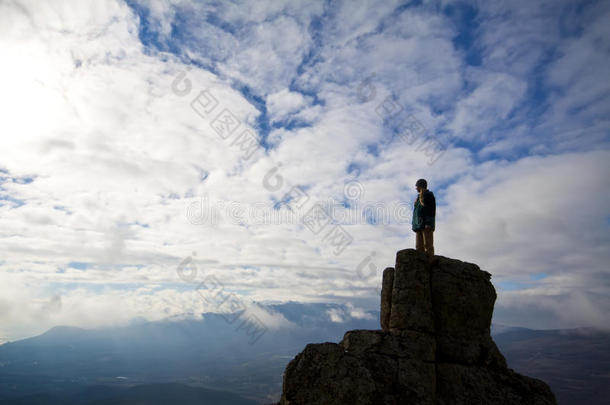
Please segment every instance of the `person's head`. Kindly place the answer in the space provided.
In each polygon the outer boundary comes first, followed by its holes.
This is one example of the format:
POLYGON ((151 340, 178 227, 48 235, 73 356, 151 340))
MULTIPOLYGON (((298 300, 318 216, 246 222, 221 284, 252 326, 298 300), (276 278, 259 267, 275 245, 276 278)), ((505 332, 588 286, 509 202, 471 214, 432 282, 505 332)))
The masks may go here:
POLYGON ((424 179, 418 179, 416 183, 416 188, 419 193, 422 190, 426 190, 427 188, 427 181, 424 179))

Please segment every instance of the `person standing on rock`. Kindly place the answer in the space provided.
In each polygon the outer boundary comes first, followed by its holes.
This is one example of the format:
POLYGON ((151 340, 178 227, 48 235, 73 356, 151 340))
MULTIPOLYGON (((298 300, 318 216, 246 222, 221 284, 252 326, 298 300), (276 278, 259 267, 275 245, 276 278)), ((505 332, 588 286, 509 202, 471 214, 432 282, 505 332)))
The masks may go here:
POLYGON ((424 178, 416 181, 416 188, 418 192, 418 196, 414 202, 414 206, 412 222, 412 229, 416 234, 416 250, 424 252, 429 255, 429 260, 433 262, 434 254, 433 233, 435 229, 435 222, 436 206, 434 193, 427 189, 427 182, 424 178))

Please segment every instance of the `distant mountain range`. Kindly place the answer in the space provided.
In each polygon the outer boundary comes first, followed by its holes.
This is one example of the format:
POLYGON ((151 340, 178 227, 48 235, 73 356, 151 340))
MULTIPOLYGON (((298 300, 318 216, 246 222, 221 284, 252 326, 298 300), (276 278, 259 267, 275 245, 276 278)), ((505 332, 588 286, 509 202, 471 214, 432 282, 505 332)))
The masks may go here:
POLYGON ((349 308, 336 304, 287 302, 282 304, 266 305, 265 309, 277 317, 281 314, 285 318, 284 327, 276 329, 270 327, 253 343, 245 328, 239 329, 241 320, 214 313, 204 313, 202 319, 186 319, 178 317, 161 321, 136 323, 128 326, 89 330, 71 327, 56 327, 38 336, 0 345, 0 399, 56 391, 72 393, 81 388, 93 385, 125 386, 139 384, 175 382, 230 391, 261 402, 271 402, 281 394, 282 375, 286 364, 309 342, 339 341, 346 331, 354 328, 375 329, 379 324, 379 314, 374 312, 363 314, 370 319, 351 317, 349 308))
MULTIPOLYGON (((281 328, 268 328, 255 343, 244 329, 238 329, 240 320, 231 322, 223 314, 205 313, 202 319, 174 318, 161 321, 136 323, 126 326, 91 330, 69 327, 55 327, 39 336, 0 345, 0 404, 45 404, 50 403, 75 404, 156 404, 164 392, 184 399, 176 403, 206 403, 223 404, 270 403, 278 400, 282 386, 282 375, 287 363, 309 343, 340 341, 346 331, 356 329, 379 329, 379 311, 368 311, 356 317, 351 315, 350 308, 337 304, 289 302, 264 306, 268 311, 287 320, 281 328), (215 400, 209 399, 211 395, 219 395, 215 400)), ((605 403, 610 394, 610 334, 587 329, 560 331, 541 331, 493 324, 492 334, 510 367, 521 373, 544 380, 551 386, 561 404, 575 404, 586 398, 589 405, 605 403)))

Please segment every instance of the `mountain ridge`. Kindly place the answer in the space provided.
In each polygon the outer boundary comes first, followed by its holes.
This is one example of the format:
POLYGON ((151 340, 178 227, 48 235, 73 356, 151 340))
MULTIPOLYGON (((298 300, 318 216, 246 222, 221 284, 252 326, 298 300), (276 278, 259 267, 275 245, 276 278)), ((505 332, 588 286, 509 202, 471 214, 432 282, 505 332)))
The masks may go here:
POLYGON ((538 379, 518 374, 507 366, 506 360, 491 337, 490 328, 494 304, 497 296, 489 273, 480 269, 476 264, 435 255, 436 262, 433 266, 425 253, 412 249, 397 251, 395 267, 387 267, 383 273, 380 309, 380 329, 347 331, 340 342, 309 343, 287 366, 283 376, 282 395, 278 405, 304 405, 314 403, 337 405, 348 403, 358 405, 381 404, 469 404, 474 403, 518 405, 524 403, 544 405, 557 404, 556 399, 548 384, 538 379))
MULTIPOLYGON (((52 328, 39 335, 12 342, 6 347, 0 346, 0 398, 11 391, 5 387, 16 387, 23 395, 36 391, 56 391, 61 384, 56 381, 69 381, 73 377, 81 376, 79 365, 83 362, 95 365, 80 381, 84 384, 139 384, 170 379, 188 384, 199 381, 210 386, 240 393, 267 403, 279 400, 282 392, 282 374, 290 360, 310 342, 340 342, 347 330, 379 328, 380 311, 369 310, 375 319, 348 319, 343 323, 332 322, 324 310, 342 305, 334 303, 302 303, 287 301, 283 311, 286 318, 303 319, 301 327, 289 333, 271 331, 254 345, 250 346, 234 325, 227 323, 219 313, 206 320, 172 319, 132 323, 123 327, 131 332, 115 336, 116 340, 130 339, 134 345, 108 346, 117 327, 89 329, 70 327, 56 329, 52 328), (151 379, 131 365, 142 364, 143 359, 145 366, 155 368, 154 363, 171 371, 165 377, 151 379), (191 346, 194 354, 176 355, 177 346, 170 342, 177 334, 184 343, 183 349, 191 346), (47 367, 46 381, 42 381, 41 358, 54 362, 47 367), (65 333, 62 339, 55 338, 55 346, 49 344, 50 340, 45 340, 58 332, 65 333), (222 361, 222 367, 214 369, 208 367, 207 361, 222 361), (157 336, 158 345, 150 346, 147 342, 151 336, 157 336), (210 356, 206 352, 211 346, 218 356, 210 356), (154 353, 158 352, 164 356, 151 357, 147 347, 154 353), (116 381, 115 376, 127 376, 127 381, 116 381), (241 353, 234 354, 236 348, 248 348, 241 353), (130 347, 140 348, 132 354, 130 347), (202 363, 196 365, 190 357, 202 363), (41 376, 32 380, 31 375, 41 376), (214 329, 214 333, 205 330, 214 329)), ((579 404, 584 397, 590 405, 601 405, 610 393, 605 375, 610 375, 610 333, 592 328, 553 329, 538 330, 492 323, 491 334, 511 368, 520 373, 540 378, 549 383, 561 404, 579 404)), ((351 307, 343 305, 346 314, 351 307)))

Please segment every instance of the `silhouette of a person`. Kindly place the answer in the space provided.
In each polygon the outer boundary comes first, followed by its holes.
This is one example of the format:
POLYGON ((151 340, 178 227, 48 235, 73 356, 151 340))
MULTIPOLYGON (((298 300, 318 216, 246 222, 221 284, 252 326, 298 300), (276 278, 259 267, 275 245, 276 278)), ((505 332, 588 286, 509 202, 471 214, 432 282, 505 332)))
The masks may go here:
POLYGON ((416 232, 416 250, 425 252, 428 256, 431 263, 434 258, 434 252, 433 233, 435 229, 435 223, 436 205, 434 193, 427 189, 427 182, 424 178, 416 181, 416 187, 418 195, 414 203, 413 217, 412 222, 412 230, 416 232))

